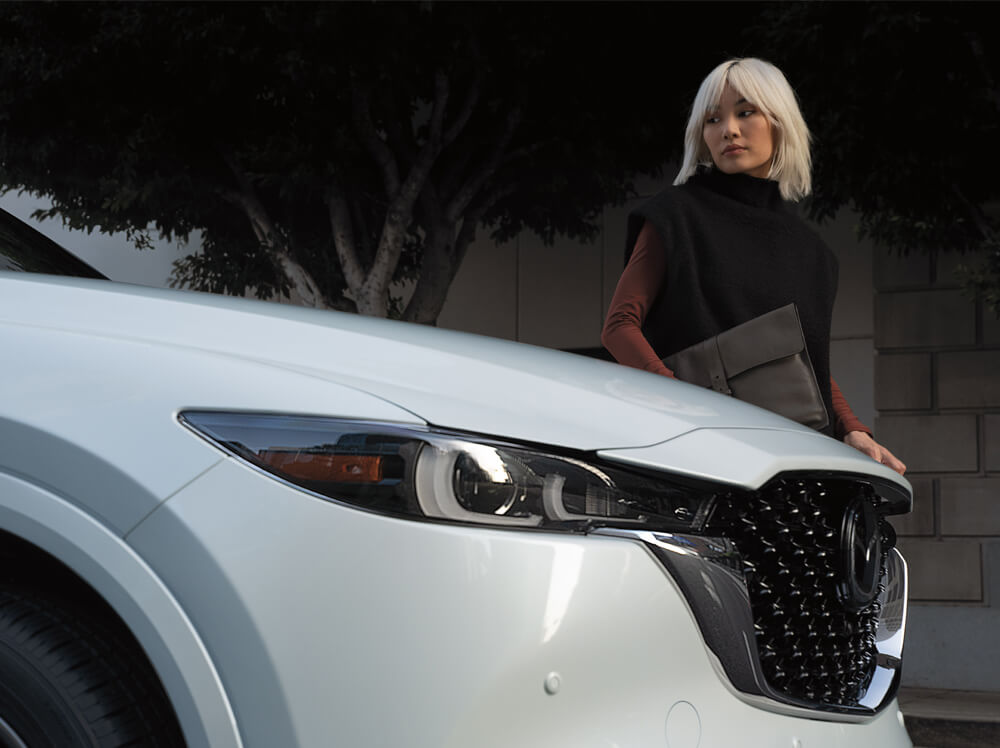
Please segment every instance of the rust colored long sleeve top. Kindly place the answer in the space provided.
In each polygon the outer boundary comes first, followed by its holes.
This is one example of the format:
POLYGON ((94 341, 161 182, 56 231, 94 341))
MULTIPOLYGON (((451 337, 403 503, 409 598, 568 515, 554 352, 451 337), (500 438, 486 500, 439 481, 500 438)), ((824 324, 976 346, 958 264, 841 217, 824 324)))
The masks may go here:
MULTIPOLYGON (((602 343, 619 363, 673 378, 674 374, 657 355, 643 334, 642 327, 648 312, 660 292, 667 268, 666 254, 659 234, 650 222, 646 221, 639 235, 628 263, 617 285, 601 335, 602 343)), ((840 440, 850 431, 861 431, 871 434, 871 430, 856 417, 835 381, 831 377, 832 403, 834 414, 834 436, 840 440)))

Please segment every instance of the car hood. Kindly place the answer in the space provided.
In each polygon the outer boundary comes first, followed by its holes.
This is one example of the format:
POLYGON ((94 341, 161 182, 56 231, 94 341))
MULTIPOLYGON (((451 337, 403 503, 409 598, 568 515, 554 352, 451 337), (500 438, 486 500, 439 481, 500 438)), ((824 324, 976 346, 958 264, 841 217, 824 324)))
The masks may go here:
MULTIPOLYGON (((432 425, 585 450, 632 448, 656 444, 698 429, 735 428, 814 432, 761 409, 677 381, 603 361, 529 345, 413 324, 217 295, 159 289, 93 280, 0 273, 0 321, 193 349, 262 363, 355 388, 397 405, 432 425)), ((336 416, 317 401, 315 414, 336 416)), ((260 410, 268 410, 267 392, 261 393, 260 410)), ((189 406, 216 407, 216 402, 193 403, 189 406)))

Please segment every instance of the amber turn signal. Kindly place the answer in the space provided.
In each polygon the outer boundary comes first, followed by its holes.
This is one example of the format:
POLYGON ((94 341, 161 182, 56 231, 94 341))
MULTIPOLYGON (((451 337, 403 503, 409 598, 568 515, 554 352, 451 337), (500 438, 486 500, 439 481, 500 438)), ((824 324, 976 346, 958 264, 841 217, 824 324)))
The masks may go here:
POLYGON ((340 482, 377 483, 382 480, 382 456, 317 454, 295 450, 263 450, 256 455, 263 464, 291 477, 309 481, 340 482))

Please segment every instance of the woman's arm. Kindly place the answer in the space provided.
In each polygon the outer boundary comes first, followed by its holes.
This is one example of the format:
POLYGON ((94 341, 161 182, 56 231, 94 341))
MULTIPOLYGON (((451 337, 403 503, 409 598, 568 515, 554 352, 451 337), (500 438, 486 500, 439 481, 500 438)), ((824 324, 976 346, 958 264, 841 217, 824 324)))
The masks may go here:
POLYGON ((878 462, 883 464, 901 474, 905 474, 906 466, 886 448, 874 440, 871 430, 858 419, 849 406, 842 392, 831 376, 831 384, 832 402, 835 420, 835 435, 849 445, 859 450, 878 462))
POLYGON ((601 335, 601 342, 619 363, 670 377, 674 376, 672 371, 664 365, 642 333, 642 325, 649 310, 659 293, 666 270, 666 255, 659 236, 653 224, 646 220, 641 230, 628 263, 617 285, 601 335))
POLYGON ((858 431, 866 433, 870 436, 873 432, 858 419, 848 404, 846 399, 835 381, 831 376, 831 384, 832 406, 834 418, 834 433, 836 438, 842 440, 852 431, 858 431))
POLYGON ((862 431, 851 431, 842 440, 847 444, 864 453, 876 461, 903 475, 906 470, 906 465, 893 455, 887 448, 876 442, 870 434, 862 431))

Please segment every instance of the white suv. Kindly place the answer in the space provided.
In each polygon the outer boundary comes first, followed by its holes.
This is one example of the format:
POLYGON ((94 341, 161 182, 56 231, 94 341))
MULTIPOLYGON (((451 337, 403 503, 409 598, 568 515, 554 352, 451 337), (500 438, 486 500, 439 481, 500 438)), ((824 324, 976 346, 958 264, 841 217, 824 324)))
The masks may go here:
POLYGON ((853 449, 777 416, 717 394, 603 361, 455 332, 290 306, 113 284, 9 216, 0 217, 0 267, 0 289, 0 746, 234 746, 580 747, 910 746, 895 703, 905 615, 906 571, 885 516, 909 510, 907 481, 853 449))

